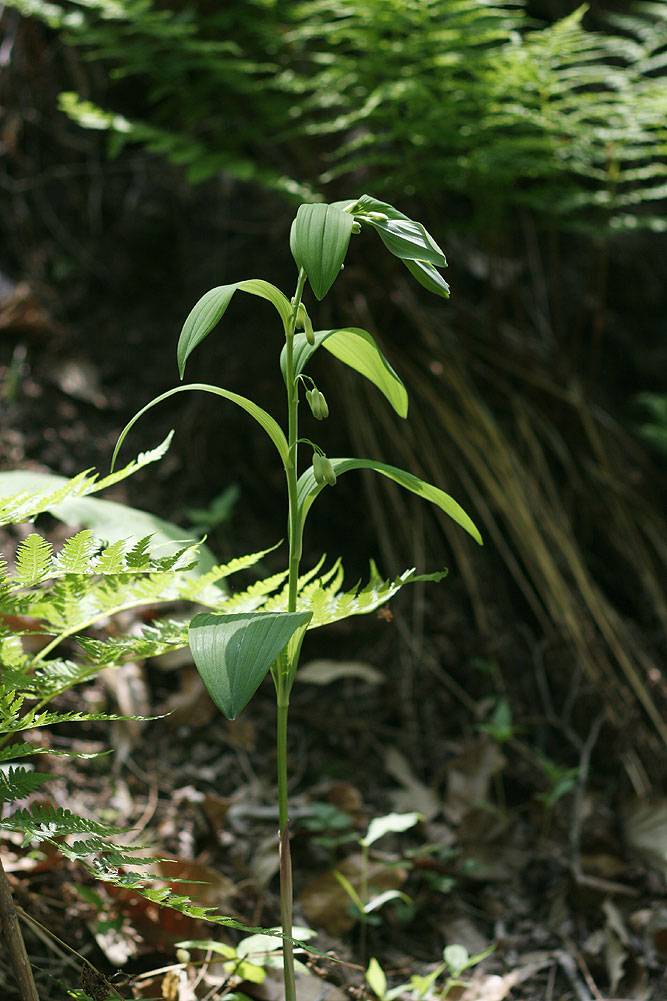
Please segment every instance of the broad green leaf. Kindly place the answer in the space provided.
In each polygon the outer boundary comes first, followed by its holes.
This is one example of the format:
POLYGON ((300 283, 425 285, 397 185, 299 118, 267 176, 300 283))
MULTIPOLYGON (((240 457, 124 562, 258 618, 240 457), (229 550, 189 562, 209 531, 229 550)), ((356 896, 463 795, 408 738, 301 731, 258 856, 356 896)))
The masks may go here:
MULTIPOLYGON (((405 470, 370 459, 345 458, 335 458, 330 460, 337 476, 354 469, 371 469, 388 477, 404 488, 429 501, 438 507, 471 535, 479 545, 483 544, 482 537, 473 522, 460 505, 448 494, 405 470)), ((299 478, 297 487, 299 508, 301 513, 302 526, 314 500, 324 487, 316 483, 311 465, 299 478)))
POLYGON ((323 346, 335 357, 367 378, 383 393, 398 415, 405 418, 408 410, 408 395, 403 383, 378 347, 370 333, 360 328, 353 327, 331 330, 323 340, 323 346))
POLYGON ((275 419, 252 401, 242 396, 212 385, 195 383, 176 387, 158 396, 144 407, 130 420, 121 433, 116 444, 112 458, 112 469, 123 441, 129 431, 138 420, 142 416, 154 406, 180 392, 193 391, 203 391, 217 395, 236 404, 252 416, 269 436, 278 451, 284 466, 288 465, 289 460, 287 439, 275 419))
POLYGON ((446 267, 447 263, 444 253, 430 234, 421 223, 414 221, 391 205, 368 195, 361 195, 353 212, 354 217, 375 228, 386 247, 395 256, 404 260, 414 260, 425 261, 440 267, 446 267), (374 218, 368 213, 374 213, 388 218, 374 218))
POLYGON ((337 277, 346 255, 354 221, 352 215, 343 211, 337 206, 317 203, 301 205, 293 222, 290 235, 290 248, 298 268, 304 269, 314 294, 319 301, 323 298, 337 277))
POLYGON ((419 283, 429 291, 444 298, 449 298, 450 294, 450 288, 448 284, 437 269, 431 264, 425 261, 404 259, 403 263, 419 283))
POLYGON ((422 813, 414 812, 401 814, 393 812, 384 816, 372 819, 366 834, 360 843, 368 847, 385 835, 391 833, 401 833, 413 827, 423 819, 422 813))
POLYGON ((179 339, 177 350, 177 358, 180 376, 183 378, 187 358, 193 350, 214 328, 224 314, 235 292, 241 290, 265 299, 272 303, 280 315, 285 332, 289 325, 292 310, 289 300, 273 285, 260 279, 250 279, 228 285, 220 286, 210 290, 199 299, 185 320, 179 339))
POLYGON ((379 999, 384 999, 387 986, 386 976, 378 961, 373 957, 370 961, 365 974, 366 981, 379 999))
POLYGON ((212 699, 220 711, 229 719, 235 719, 251 698, 273 663, 297 630, 309 621, 311 612, 269 613, 258 612, 221 615, 201 612, 191 620, 188 637, 190 648, 198 671, 212 699))
MULTIPOLYGON (((371 381, 385 396, 399 416, 406 418, 408 409, 408 399, 407 392, 401 380, 379 348, 371 334, 362 328, 347 327, 314 332, 315 344, 309 344, 304 334, 297 334, 294 339, 294 377, 300 375, 313 353, 322 346, 341 362, 347 365, 371 381)), ((281 368, 285 377, 285 348, 281 355, 281 368)))

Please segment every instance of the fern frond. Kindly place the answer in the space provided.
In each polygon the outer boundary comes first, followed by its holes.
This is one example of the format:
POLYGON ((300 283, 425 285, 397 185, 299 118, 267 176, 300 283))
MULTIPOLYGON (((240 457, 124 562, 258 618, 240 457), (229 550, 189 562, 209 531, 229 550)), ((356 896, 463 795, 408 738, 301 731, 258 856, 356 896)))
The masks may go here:
POLYGON ((143 627, 141 636, 126 634, 105 640, 100 640, 84 637, 78 639, 79 644, 93 663, 93 670, 135 659, 144 659, 157 656, 188 645, 188 622, 167 619, 157 621, 143 627))
POLYGON ((83 497, 117 483, 145 466, 162 458, 169 447, 173 434, 173 430, 158 447, 140 455, 121 469, 99 480, 97 474, 87 470, 68 480, 62 477, 13 471, 0 474, 0 525, 11 523, 18 524, 31 521, 39 514, 59 506, 67 501, 83 497))
MULTIPOLYGON (((447 571, 423 575, 417 575, 414 567, 393 579, 385 579, 378 573, 375 563, 371 562, 370 579, 365 586, 358 584, 347 592, 341 592, 339 588, 343 578, 343 571, 338 560, 331 569, 319 579, 309 584, 297 597, 297 610, 312 611, 312 618, 307 629, 316 628, 354 615, 367 614, 373 611, 396 595, 406 584, 421 581, 439 581, 447 575, 447 571)), ((276 603, 270 606, 276 610, 283 606, 276 603)))
POLYGON ((83 722, 102 722, 135 720, 144 721, 155 717, 132 716, 101 713, 84 713, 70 712, 62 713, 47 711, 39 711, 35 708, 27 710, 20 718, 17 711, 12 717, 3 717, 0 709, 0 732, 9 734, 44 726, 51 726, 62 723, 83 722))
POLYGON ((19 545, 16 555, 16 580, 19 585, 30 586, 41 583, 50 577, 52 573, 52 545, 45 539, 36 533, 31 533, 19 545))
POLYGON ((89 834, 105 836, 122 833, 124 829, 78 816, 65 809, 42 805, 36 805, 16 811, 8 817, 0 818, 0 829, 24 833, 23 845, 27 846, 32 842, 48 841, 74 834, 89 834))
POLYGON ((3 687, 0 691, 0 732, 14 732, 22 727, 15 725, 20 717, 19 715, 26 699, 26 695, 15 688, 3 687))
POLYGON ((165 439, 159 445, 152 449, 141 453, 123 468, 104 477, 97 483, 96 490, 103 490, 121 481, 146 466, 162 459, 167 452, 173 439, 174 432, 172 429, 165 439))
POLYGON ((56 750, 48 747, 42 747, 33 745, 26 742, 21 742, 0 748, 0 763, 10 761, 14 761, 21 758, 45 754, 56 756, 62 756, 86 759, 102 756, 112 753, 111 751, 91 752, 78 752, 60 749, 56 750))
POLYGON ((77 663, 69 660, 54 659, 42 664, 37 665, 30 679, 31 690, 42 699, 46 698, 51 699, 75 686, 89 680, 97 674, 98 670, 94 665, 77 663))
MULTIPOLYGON (((7 628, 0 629, 0 662, 3 666, 5 670, 12 669, 18 669, 27 664, 29 658, 24 649, 20 638, 25 632, 18 633, 7 628)), ((6 677, 3 677, 3 684, 8 684, 6 677)))
POLYGON ((61 550, 53 560, 53 571, 59 575, 73 573, 82 574, 89 570, 92 557, 99 548, 91 529, 84 529, 65 541, 61 550))
POLYGON ((50 774, 39 773, 20 766, 15 768, 10 768, 6 770, 0 769, 0 802, 24 799, 35 791, 52 778, 50 774))

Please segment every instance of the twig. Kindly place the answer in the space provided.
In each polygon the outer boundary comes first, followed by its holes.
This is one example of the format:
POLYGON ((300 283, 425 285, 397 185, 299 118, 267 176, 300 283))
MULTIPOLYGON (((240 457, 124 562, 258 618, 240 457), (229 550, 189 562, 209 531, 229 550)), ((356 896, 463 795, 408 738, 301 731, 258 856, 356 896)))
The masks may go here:
POLYGON ((577 881, 581 881, 580 847, 583 818, 583 799, 588 779, 591 755, 598 738, 604 718, 604 714, 600 714, 594 719, 589 733, 581 749, 577 782, 572 811, 572 820, 570 832, 570 862, 572 873, 577 881))
POLYGON ((11 889, 0 856, 0 921, 6 942, 11 964, 22 1001, 39 1001, 39 997, 34 979, 32 968, 27 953, 11 889))
POLYGON ((561 935, 562 939, 575 958, 580 971, 584 978, 593 998, 597 1001, 604 1001, 602 996, 594 981, 582 954, 573 941, 567 935, 561 935))

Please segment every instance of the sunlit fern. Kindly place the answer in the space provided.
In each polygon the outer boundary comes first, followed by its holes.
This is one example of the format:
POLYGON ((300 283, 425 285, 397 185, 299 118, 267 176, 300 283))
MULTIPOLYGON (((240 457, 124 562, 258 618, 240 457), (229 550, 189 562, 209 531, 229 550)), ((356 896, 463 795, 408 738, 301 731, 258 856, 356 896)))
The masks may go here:
POLYGON ((664 217, 652 207, 667 195, 665 159, 667 107, 667 3, 663 0, 632 5, 628 14, 609 16, 609 32, 591 31, 583 26, 584 6, 549 26, 530 19, 522 2, 501 3, 490 0, 399 0, 305 1, 289 5, 262 5, 262 18, 247 17, 250 0, 186 12, 150 2, 95 2, 72 14, 64 7, 35 0, 9 0, 9 4, 61 31, 64 43, 81 47, 86 57, 106 60, 120 77, 141 80, 144 112, 133 121, 100 104, 114 101, 113 89, 96 103, 72 93, 61 95, 61 108, 83 127, 108 131, 114 151, 133 141, 188 168, 190 180, 202 180, 220 170, 304 197, 361 170, 375 191, 430 196, 462 195, 480 226, 510 205, 526 205, 560 225, 616 230, 643 226, 664 229, 664 217), (241 102, 246 112, 240 121, 235 109, 241 102))
MULTIPOLYGON (((93 680, 103 669, 136 659, 143 660, 187 646, 190 612, 202 607, 218 612, 286 609, 285 571, 272 574, 232 593, 220 589, 220 582, 257 564, 271 551, 267 549, 217 565, 193 577, 189 572, 196 547, 187 546, 165 556, 154 553, 150 536, 103 542, 87 527, 68 538, 56 553, 51 542, 34 531, 18 544, 14 561, 0 563, 0 749, 0 831, 22 834, 24 846, 47 843, 56 847, 68 860, 82 864, 95 878, 134 890, 148 899, 192 917, 202 917, 225 926, 248 929, 239 921, 195 904, 190 897, 155 885, 141 867, 158 860, 120 827, 43 802, 51 774, 37 770, 29 759, 49 752, 25 737, 36 730, 75 724, 104 724, 138 717, 70 709, 61 701, 66 692, 93 680), (150 605, 153 615, 163 607, 171 616, 153 619, 138 636, 128 632, 109 637, 106 628, 109 618, 121 611, 150 605), (182 611, 182 619, 173 618, 174 602, 182 611), (23 641, 40 638, 41 649, 23 641)), ((340 560, 325 568, 324 558, 299 579, 299 607, 313 610, 311 629, 346 616, 371 612, 413 580, 441 578, 444 572, 423 578, 410 571, 392 580, 384 580, 372 563, 369 582, 344 590, 340 560)), ((5 516, 34 517, 51 506, 108 484, 88 473, 57 487, 3 498, 5 516)), ((123 475, 160 456, 164 450, 156 450, 126 467, 123 475)), ((93 758, 92 753, 60 748, 57 754, 93 758)))

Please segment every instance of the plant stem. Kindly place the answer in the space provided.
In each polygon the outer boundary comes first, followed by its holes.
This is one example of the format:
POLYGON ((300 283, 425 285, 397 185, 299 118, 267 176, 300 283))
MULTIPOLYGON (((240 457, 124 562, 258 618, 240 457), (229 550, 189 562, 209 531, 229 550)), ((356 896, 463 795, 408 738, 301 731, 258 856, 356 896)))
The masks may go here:
MULTIPOLYGON (((290 690, 297 664, 289 662, 285 665, 279 663, 276 681, 277 701, 277 769, 279 810, 281 920, 283 937, 283 969, 285 1001, 296 1001, 296 995, 292 932, 293 889, 290 845, 287 782, 287 726, 290 690)), ((295 382, 293 348, 298 310, 306 280, 305 271, 300 268, 295 295, 292 301, 293 312, 290 327, 286 334, 286 364, 285 371, 288 411, 288 439, 289 461, 286 469, 289 515, 288 612, 296 612, 299 568, 301 553, 301 529, 297 499, 298 387, 295 382)))
POLYGON ((31 966, 27 953, 14 901, 4 868, 0 856, 0 921, 14 975, 19 991, 21 1001, 39 1001, 39 997, 35 983, 31 966))
POLYGON ((286 380, 288 411, 288 436, 289 464, 286 469, 289 510, 289 565, 288 588, 288 611, 296 611, 299 564, 301 556, 301 530, 297 500, 297 455, 298 423, 298 387, 295 382, 294 373, 293 346, 297 315, 306 279, 305 271, 301 268, 293 302, 293 318, 286 339, 286 380))

